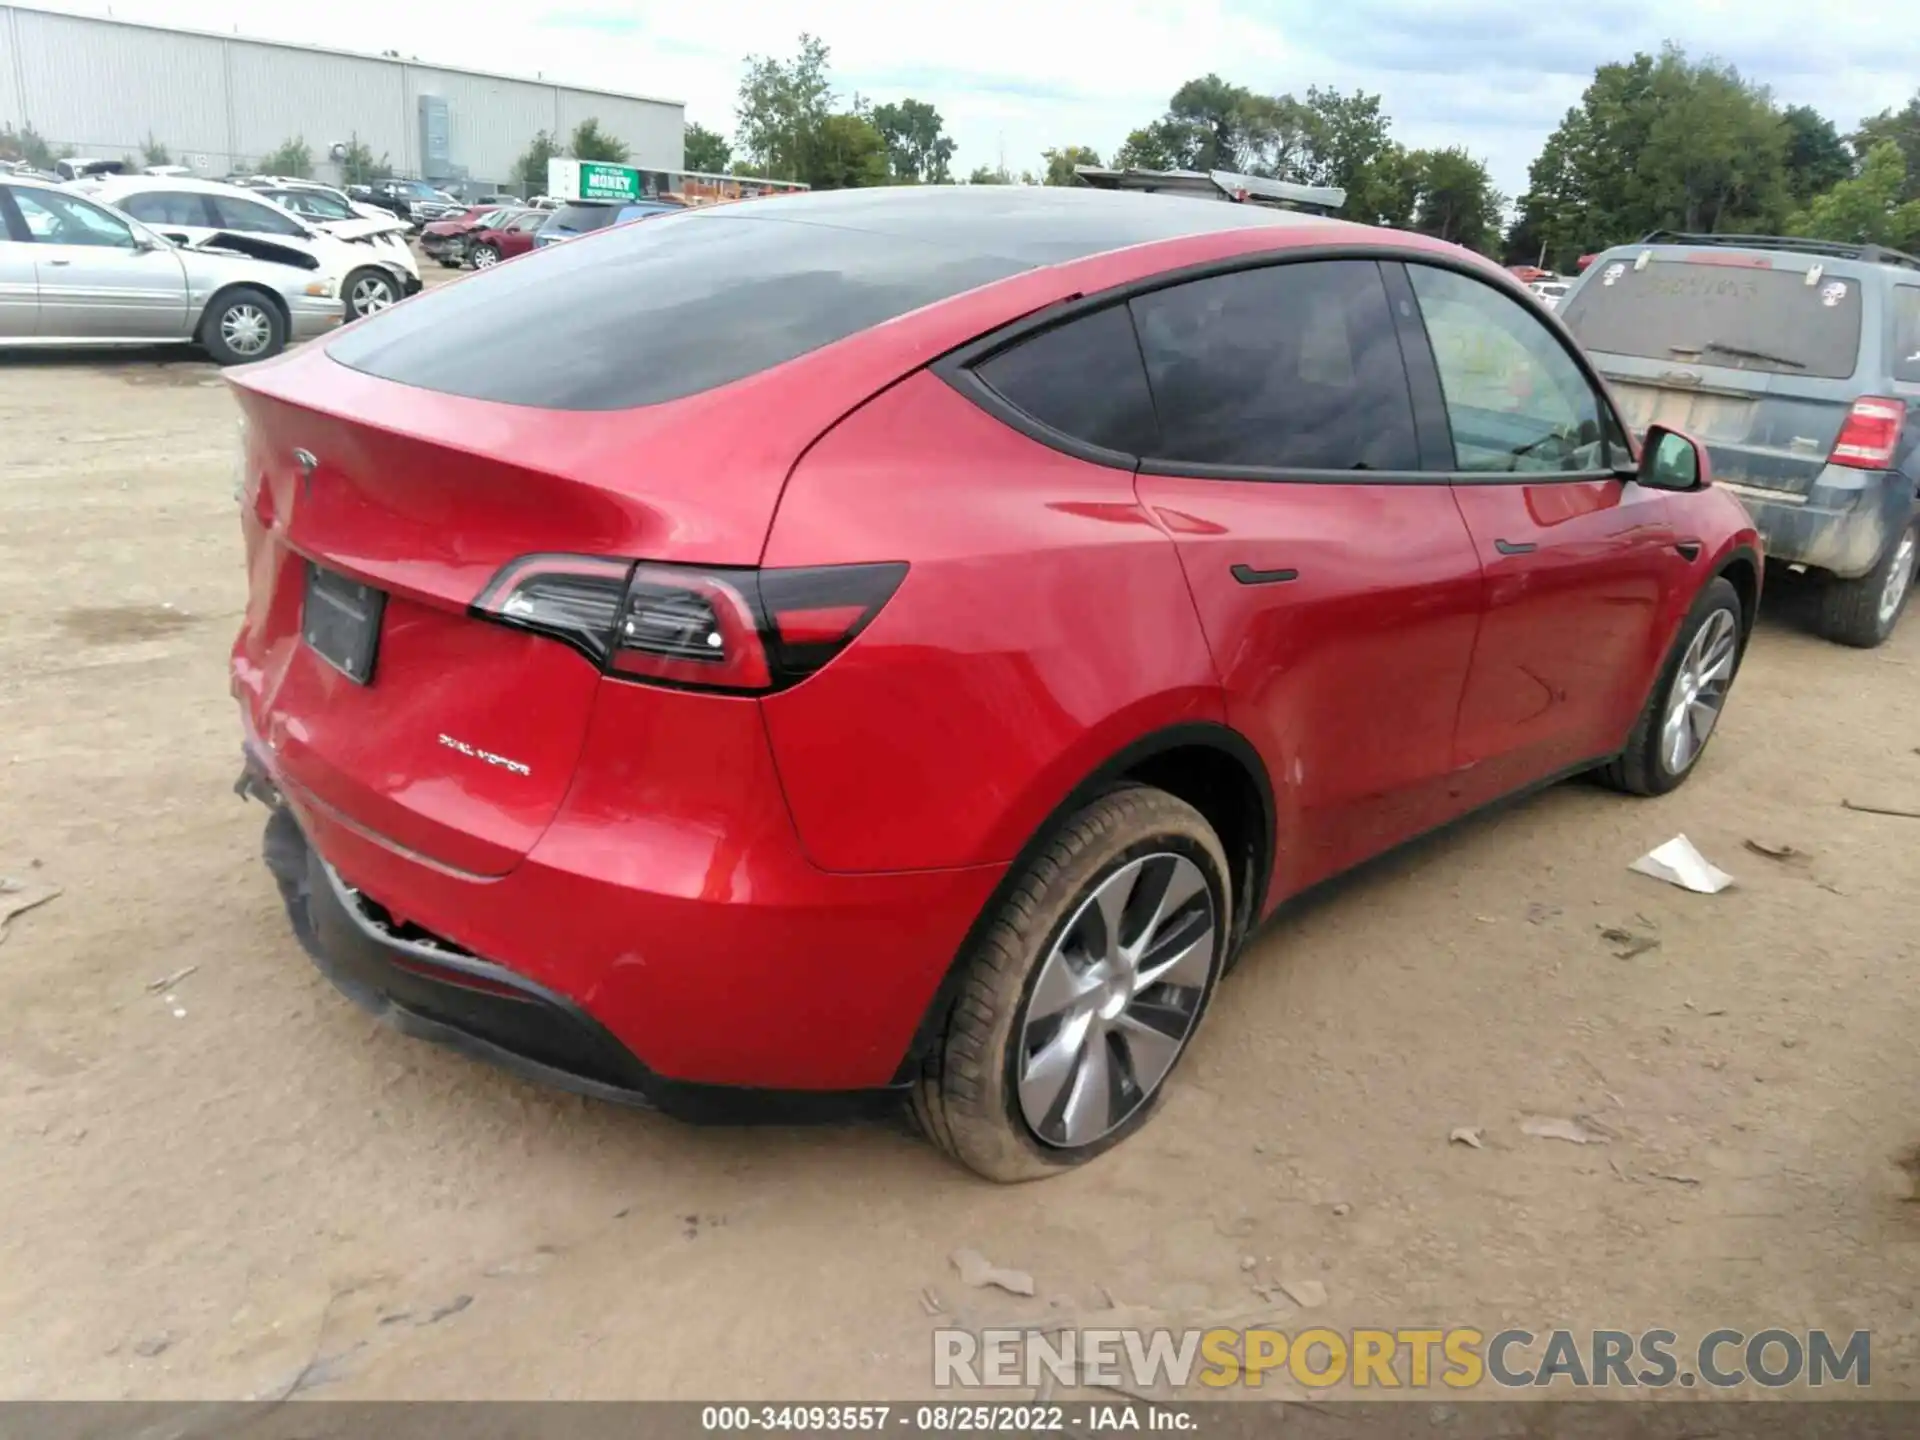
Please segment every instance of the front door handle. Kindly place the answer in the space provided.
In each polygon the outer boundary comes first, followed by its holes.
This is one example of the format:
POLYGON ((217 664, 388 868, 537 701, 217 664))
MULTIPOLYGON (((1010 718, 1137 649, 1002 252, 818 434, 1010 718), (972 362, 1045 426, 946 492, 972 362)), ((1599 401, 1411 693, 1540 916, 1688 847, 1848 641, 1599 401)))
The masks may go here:
POLYGON ((1533 553, 1537 548, 1536 543, 1526 542, 1517 543, 1498 538, 1494 541, 1496 549, 1501 555, 1519 555, 1533 553))
POLYGON ((1259 585, 1292 581, 1298 577, 1297 570, 1289 568, 1282 569, 1258 570, 1244 564, 1234 564, 1230 572, 1235 580, 1244 585, 1259 585))
POLYGON ((49 266, 61 267, 68 266, 72 263, 70 259, 62 258, 53 258, 48 261, 49 266))

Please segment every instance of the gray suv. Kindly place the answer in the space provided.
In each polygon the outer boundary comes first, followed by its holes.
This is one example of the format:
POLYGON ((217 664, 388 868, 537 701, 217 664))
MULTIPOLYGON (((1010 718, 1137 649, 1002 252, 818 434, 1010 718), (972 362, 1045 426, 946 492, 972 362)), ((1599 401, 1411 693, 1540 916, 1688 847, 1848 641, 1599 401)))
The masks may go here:
POLYGON ((1879 247, 1773 237, 1660 233, 1597 255, 1559 308, 1561 316, 1608 380, 1627 421, 1638 434, 1655 421, 1684 430, 1708 445, 1715 481, 1738 494, 1754 518, 1770 560, 1799 565, 1826 578, 1820 611, 1823 633, 1844 645, 1875 647, 1891 634, 1913 585, 1916 556, 1916 498, 1920 493, 1920 258, 1879 247))

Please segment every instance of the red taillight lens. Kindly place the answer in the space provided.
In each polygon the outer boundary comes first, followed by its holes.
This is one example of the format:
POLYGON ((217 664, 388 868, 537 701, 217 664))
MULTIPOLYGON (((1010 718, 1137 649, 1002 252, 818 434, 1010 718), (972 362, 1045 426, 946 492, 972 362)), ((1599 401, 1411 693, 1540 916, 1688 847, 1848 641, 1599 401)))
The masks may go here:
POLYGON ((1875 469, 1891 468, 1898 445, 1905 413, 1905 404, 1900 400, 1877 397, 1864 397, 1855 402, 1841 430, 1829 459, 1829 463, 1852 468, 1875 469))
POLYGON ((534 555, 511 562, 491 581, 471 607, 474 615, 566 642, 616 677, 683 688, 761 693, 792 686, 821 669, 860 633, 897 589, 908 567, 897 563, 770 570, 704 567, 562 555, 534 555))

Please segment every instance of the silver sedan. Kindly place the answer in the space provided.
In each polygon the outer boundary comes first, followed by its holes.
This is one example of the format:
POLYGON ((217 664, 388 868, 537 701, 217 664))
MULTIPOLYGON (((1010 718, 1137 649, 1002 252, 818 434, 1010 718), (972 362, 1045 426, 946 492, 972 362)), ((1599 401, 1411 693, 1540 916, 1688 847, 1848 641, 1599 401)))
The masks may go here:
POLYGON ((322 336, 341 321, 337 278, 315 270, 311 257, 262 258, 281 248, 269 246, 247 255, 232 248, 258 244, 247 237, 218 236, 201 246, 176 246, 118 211, 53 184, 0 174, 0 346, 141 345, 169 342, 198 344, 223 366, 267 359, 290 342, 322 336))

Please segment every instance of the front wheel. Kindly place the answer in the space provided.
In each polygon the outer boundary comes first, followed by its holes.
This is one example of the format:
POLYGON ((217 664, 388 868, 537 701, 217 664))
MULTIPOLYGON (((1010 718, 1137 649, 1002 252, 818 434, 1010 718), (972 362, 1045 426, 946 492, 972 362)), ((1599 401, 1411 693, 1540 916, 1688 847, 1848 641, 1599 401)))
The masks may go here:
POLYGON ((1230 944, 1231 887, 1225 854, 1213 830, 1196 809, 1162 790, 1130 786, 1102 797, 1075 814, 1019 876, 962 963, 961 986, 914 1091, 915 1114, 932 1142, 975 1172, 1000 1183, 1040 1178, 1085 1162, 1119 1143, 1146 1122, 1210 1002, 1230 944))
POLYGON ((370 267, 351 272, 344 288, 346 317, 349 321, 390 308, 402 298, 399 284, 391 273, 382 269, 370 267))
POLYGON ((1821 594, 1820 631, 1829 640, 1857 648, 1876 648, 1890 637, 1911 595, 1916 568, 1916 532, 1920 530, 1920 521, 1908 525, 1869 574, 1852 580, 1830 580, 1821 594))
POLYGON ((285 346, 287 326, 276 303, 262 291, 249 287, 240 287, 217 296, 204 315, 199 334, 201 343, 218 365, 227 366, 257 362, 277 354, 285 346))
POLYGON ((1717 577, 1704 586, 1680 628, 1673 647, 1622 753, 1599 772, 1602 780, 1617 789, 1640 795, 1664 794, 1678 787, 1692 773, 1716 728, 1741 657, 1743 620, 1740 596, 1728 579, 1717 577))
POLYGON ((471 262, 476 271, 490 268, 499 263, 501 256, 497 248, 487 243, 474 247, 471 256, 471 262))

